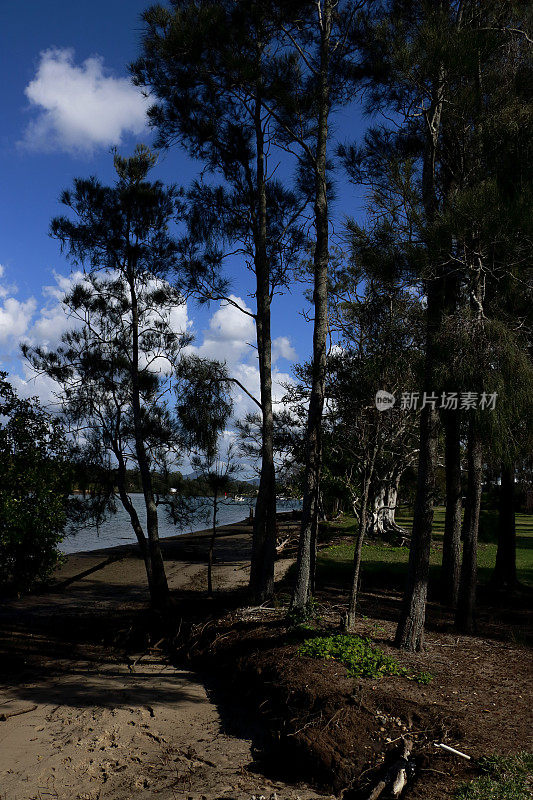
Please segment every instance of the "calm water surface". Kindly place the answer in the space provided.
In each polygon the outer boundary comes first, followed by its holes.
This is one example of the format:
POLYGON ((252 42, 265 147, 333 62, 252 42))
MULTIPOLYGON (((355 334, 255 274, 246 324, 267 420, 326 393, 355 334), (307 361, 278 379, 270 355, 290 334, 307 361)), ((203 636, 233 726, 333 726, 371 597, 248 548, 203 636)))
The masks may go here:
MULTIPOLYGON (((110 516, 108 520, 97 529, 93 527, 87 528, 75 534, 64 539, 60 547, 61 551, 66 554, 116 546, 136 542, 129 517, 118 501, 116 514, 110 516)), ((248 502, 233 502, 227 501, 219 505, 217 516, 218 525, 221 526, 242 521, 248 517, 251 504, 255 505, 255 500, 248 502)), ((161 507, 159 515, 159 533, 161 538, 202 530, 209 527, 209 521, 204 517, 198 519, 187 527, 179 527, 167 522, 165 509, 161 507)), ((142 494, 132 494, 131 498, 142 522, 145 520, 145 514, 144 503, 142 494)), ((278 511, 287 511, 301 508, 301 500, 278 502, 278 511)))

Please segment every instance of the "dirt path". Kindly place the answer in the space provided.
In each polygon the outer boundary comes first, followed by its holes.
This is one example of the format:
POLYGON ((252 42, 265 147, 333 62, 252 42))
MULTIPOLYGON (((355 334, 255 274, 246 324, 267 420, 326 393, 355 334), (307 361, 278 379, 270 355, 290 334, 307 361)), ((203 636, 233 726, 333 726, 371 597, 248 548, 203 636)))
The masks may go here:
MULTIPOLYGON (((166 800, 230 798, 247 800, 253 796, 312 799, 321 797, 306 786, 291 786, 265 778, 259 770, 252 748, 253 732, 237 719, 228 727, 227 708, 222 719, 219 708, 211 701, 200 674, 172 667, 154 647, 126 654, 124 648, 99 641, 99 625, 103 632, 110 617, 120 627, 146 604, 142 562, 126 550, 123 558, 74 583, 62 592, 50 593, 6 604, 0 612, 0 646, 6 652, 0 665, 0 800, 146 800, 157 797, 166 800)), ((177 544, 170 542, 165 545, 170 585, 175 589, 194 590, 203 585, 205 566, 196 560, 204 542, 197 535, 177 544)), ((229 588, 247 583, 245 560, 249 547, 249 534, 230 529, 217 548, 216 586, 229 588)), ((61 581, 105 561, 108 554, 102 551, 71 557, 58 576, 61 581)))

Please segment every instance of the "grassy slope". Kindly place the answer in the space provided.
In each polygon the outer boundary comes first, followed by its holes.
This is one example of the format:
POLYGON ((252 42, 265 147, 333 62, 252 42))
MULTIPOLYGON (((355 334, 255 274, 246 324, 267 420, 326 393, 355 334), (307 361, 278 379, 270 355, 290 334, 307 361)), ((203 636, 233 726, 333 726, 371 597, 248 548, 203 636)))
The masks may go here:
MULTIPOLYGON (((363 568, 366 575, 379 582, 403 585, 408 556, 408 548, 397 547, 383 544, 364 544, 363 549, 363 568)), ((517 571, 519 581, 533 588, 533 515, 516 514, 517 538, 517 571)), ((353 555, 353 545, 349 542, 329 547, 320 552, 318 562, 321 577, 323 582, 340 580, 347 581, 351 570, 353 555)), ((478 550, 479 581, 484 584, 488 581, 494 567, 497 547, 494 542, 497 511, 483 511, 480 528, 480 539, 478 550)), ((432 578, 437 580, 442 558, 442 542, 444 527, 444 508, 438 507, 435 511, 433 530, 434 537, 431 552, 432 578)), ((349 535, 355 532, 355 518, 346 517, 329 525, 330 530, 349 535)), ((405 509, 400 509, 396 515, 397 523, 410 530, 412 523, 412 514, 405 509)))

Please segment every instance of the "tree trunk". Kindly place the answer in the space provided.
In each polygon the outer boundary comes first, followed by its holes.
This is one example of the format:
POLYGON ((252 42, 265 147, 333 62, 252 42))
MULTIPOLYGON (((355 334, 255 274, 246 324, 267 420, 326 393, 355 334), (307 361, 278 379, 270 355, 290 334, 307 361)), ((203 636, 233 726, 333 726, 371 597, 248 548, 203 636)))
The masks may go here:
POLYGON ((367 517, 367 521, 368 535, 372 537, 378 537, 383 533, 384 529, 383 523, 384 517, 384 507, 386 504, 386 486, 382 482, 379 486, 372 499, 371 507, 368 512, 367 517))
POLYGON ((474 629, 474 620, 477 578, 477 547, 479 524, 482 481, 482 444, 475 418, 474 413, 471 411, 468 436, 468 483, 466 500, 468 512, 468 524, 464 529, 463 557, 462 561, 456 617, 456 625, 459 630, 468 633, 472 633, 474 629))
POLYGON ((148 538, 148 550, 151 567, 151 577, 150 591, 152 603, 156 607, 164 607, 169 601, 169 590, 160 545, 158 533, 158 516, 153 489, 149 461, 144 442, 143 433, 139 378, 139 321, 137 299, 133 276, 129 279, 132 307, 132 400, 135 446, 146 510, 146 523, 148 538))
MULTIPOLYGON (((403 649, 417 651, 423 649, 426 599, 429 575, 429 566, 434 504, 436 487, 436 473, 438 449, 439 418, 437 410, 430 404, 426 404, 421 412, 420 423, 420 443, 418 472, 413 524, 409 556, 407 584, 400 619, 396 633, 396 644, 403 649)), ((441 284, 435 279, 429 283, 427 291, 427 336, 424 389, 431 394, 436 370, 435 337, 440 325, 442 307, 441 284)))
POLYGON ((396 634, 396 642, 399 647, 411 651, 417 651, 423 649, 425 616, 429 570, 430 548, 431 543, 438 439, 438 413, 427 405, 422 412, 421 419, 420 451, 417 488, 415 504, 412 536, 409 557, 407 585, 400 620, 396 634))
MULTIPOLYGON (((438 411, 430 404, 426 404, 421 413, 420 424, 420 443, 417 488, 408 570, 407 586, 404 596, 402 610, 396 634, 396 642, 399 647, 411 651, 421 650, 423 646, 426 602, 429 573, 429 564, 436 482, 436 466, 438 450, 438 411)), ((443 308, 442 255, 439 251, 439 246, 437 242, 429 244, 433 249, 433 273, 426 282, 427 309, 426 316, 426 352, 424 372, 424 392, 433 393, 438 359, 436 348, 436 338, 441 326, 443 308)), ((422 198, 427 222, 431 225, 437 212, 437 197, 435 185, 435 171, 443 102, 444 73, 441 67, 433 88, 432 105, 427 116, 428 124, 422 174, 422 198)))
POLYGON ((360 516, 357 537, 356 537, 352 575, 352 582, 348 610, 345 622, 345 629, 349 631, 353 630, 355 625, 361 562, 362 550, 367 524, 368 505, 370 486, 371 481, 370 476, 365 476, 361 501, 360 516))
POLYGON ((212 576, 213 559, 216 534, 217 510, 218 505, 217 500, 217 493, 215 489, 213 501, 212 531, 210 539, 208 554, 208 571, 207 576, 208 590, 208 595, 211 597, 213 593, 212 576))
POLYGON ((446 508, 442 566, 442 591, 444 603, 450 606, 455 606, 457 602, 460 570, 461 532, 462 502, 461 467, 461 449, 460 445, 461 427, 460 411, 446 411, 444 419, 445 435, 446 508))
POLYGON ((317 504, 312 522, 311 534, 310 561, 310 578, 309 589, 311 596, 314 595, 316 586, 316 570, 317 552, 318 540, 319 504, 317 504))
POLYGON ((516 564, 516 531, 514 493, 515 477, 515 465, 502 464, 498 526, 498 546, 495 567, 491 583, 498 589, 511 589, 517 585, 516 564))
POLYGON ((408 532, 402 528, 396 523, 395 516, 397 506, 399 485, 401 478, 401 471, 397 471, 388 477, 385 482, 381 483, 371 502, 369 500, 367 516, 367 534, 373 537, 392 538, 408 538, 408 532))
POLYGON ((117 482, 120 498, 125 511, 128 513, 133 530, 136 536, 145 565, 149 590, 151 597, 153 592, 153 584, 152 565, 145 535, 137 513, 126 490, 126 469, 120 449, 117 444, 113 449, 118 461, 118 467, 117 482))
POLYGON ((312 379, 306 434, 304 492, 297 566, 297 575, 291 601, 291 608, 300 611, 306 607, 309 598, 313 520, 318 512, 317 506, 320 477, 322 415, 324 402, 327 346, 327 307, 329 246, 328 242, 329 224, 326 165, 329 104, 329 53, 331 26, 332 0, 325 0, 322 11, 318 97, 318 111, 317 142, 314 166, 315 174, 315 201, 314 212, 316 235, 314 254, 314 290, 313 294, 314 312, 312 379))
POLYGON ((400 530, 395 520, 395 515, 397 506, 399 482, 400 482, 400 475, 397 475, 394 479, 388 486, 385 495, 385 503, 384 516, 385 526, 387 529, 400 530))
MULTIPOLYGON (((255 603, 262 603, 273 594, 274 587, 274 567, 276 552, 276 488, 273 437, 272 379, 271 356, 271 319, 270 272, 267 254, 267 215, 265 169, 264 136, 262 118, 261 85, 256 88, 255 121, 257 187, 255 233, 255 262, 257 311, 256 322, 262 415, 262 458, 260 480, 254 520, 250 577, 250 592, 255 603)), ((261 46, 258 42, 258 60, 260 65, 261 46)))

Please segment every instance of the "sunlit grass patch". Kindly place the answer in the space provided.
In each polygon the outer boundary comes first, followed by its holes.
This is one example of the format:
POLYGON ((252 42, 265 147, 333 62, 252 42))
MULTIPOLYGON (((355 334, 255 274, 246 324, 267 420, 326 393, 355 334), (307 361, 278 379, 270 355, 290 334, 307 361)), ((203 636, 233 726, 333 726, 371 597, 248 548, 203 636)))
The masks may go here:
MULTIPOLYGON (((362 555, 363 571, 363 582, 367 578, 373 583, 386 584, 400 590, 404 584, 410 548, 396 546, 378 542, 366 542, 363 547, 362 555)), ((321 583, 340 583, 345 584, 349 581, 352 567, 354 548, 351 538, 343 542, 320 550, 317 562, 321 583)), ((523 584, 533 586, 533 515, 516 514, 517 544, 516 559, 518 580, 523 584)), ((442 562, 442 538, 444 526, 444 508, 438 507, 435 511, 433 531, 433 541, 430 554, 430 573, 431 583, 438 581, 442 562)), ((478 545, 478 573, 480 582, 485 584, 489 581, 495 565, 497 546, 495 542, 480 541, 478 545)), ((350 536, 355 529, 355 520, 348 516, 329 525, 343 535, 350 536)), ((412 524, 412 516, 403 507, 396 515, 397 523, 410 530, 412 524)), ((497 515, 496 511, 487 511, 484 518, 490 521, 490 526, 486 521, 486 530, 494 526, 497 515)))

